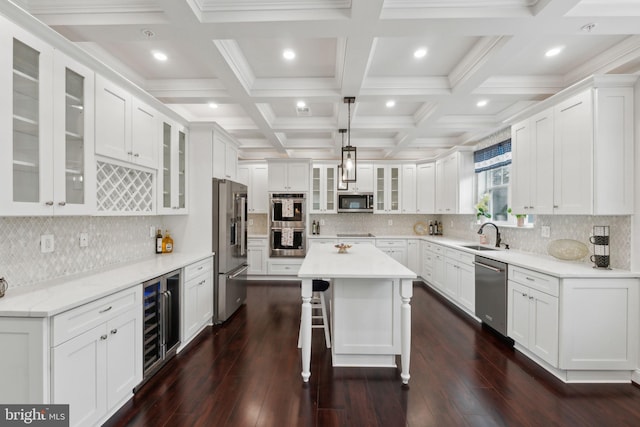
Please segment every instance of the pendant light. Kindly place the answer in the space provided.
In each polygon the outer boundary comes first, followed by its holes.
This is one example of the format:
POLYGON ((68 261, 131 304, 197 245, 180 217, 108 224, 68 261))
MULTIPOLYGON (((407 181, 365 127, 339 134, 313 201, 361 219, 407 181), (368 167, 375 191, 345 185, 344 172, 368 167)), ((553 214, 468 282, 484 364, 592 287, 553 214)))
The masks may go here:
POLYGON ((356 182, 356 171, 357 163, 356 148, 351 145, 351 111, 351 106, 355 101, 355 97, 345 97, 343 102, 348 104, 348 117, 347 140, 347 146, 344 146, 344 132, 341 131, 343 140, 342 153, 342 181, 346 183, 356 182))

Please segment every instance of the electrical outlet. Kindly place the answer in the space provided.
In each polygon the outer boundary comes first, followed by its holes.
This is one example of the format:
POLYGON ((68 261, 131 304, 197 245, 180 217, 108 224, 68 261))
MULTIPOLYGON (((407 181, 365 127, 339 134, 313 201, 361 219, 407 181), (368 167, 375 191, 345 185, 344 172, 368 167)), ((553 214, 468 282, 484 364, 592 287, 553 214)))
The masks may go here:
POLYGON ((86 232, 81 232, 79 235, 79 246, 82 247, 88 247, 88 233, 86 232))
POLYGON ((548 226, 541 226, 541 237, 544 237, 549 238, 550 236, 550 227, 548 226))
POLYGON ((391 226, 393 225, 393 220, 391 219, 388 220, 388 225, 391 226))
POLYGON ((325 220, 323 219, 320 220, 320 225, 323 226, 325 225, 325 220))
POLYGON ((248 219, 248 224, 249 226, 253 226, 254 224, 254 220, 252 219, 248 219))
POLYGON ((156 236, 156 231, 157 231, 155 227, 151 226, 149 228, 149 237, 153 238, 154 237, 156 236))
POLYGON ((475 221, 471 221, 469 224, 469 229, 471 230, 475 230, 477 226, 476 222, 475 221))
POLYGON ((54 252, 54 235, 52 234, 48 234, 46 235, 41 235, 40 245, 41 247, 41 253, 49 253, 54 252))
POLYGON ((452 219, 450 222, 450 227, 453 228, 454 226, 454 222, 452 219))

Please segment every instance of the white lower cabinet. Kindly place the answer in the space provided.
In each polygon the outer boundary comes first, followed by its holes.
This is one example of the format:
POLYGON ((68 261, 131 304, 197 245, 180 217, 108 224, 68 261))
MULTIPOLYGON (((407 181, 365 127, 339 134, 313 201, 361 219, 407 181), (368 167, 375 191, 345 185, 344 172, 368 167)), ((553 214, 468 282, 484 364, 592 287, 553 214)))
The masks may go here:
POLYGON ((406 266, 411 270, 417 274, 415 275, 421 275, 421 261, 420 263, 421 255, 421 249, 419 240, 407 240, 407 262, 406 266))
POLYGON ((269 258, 267 264, 267 273, 270 275, 283 275, 287 276, 291 275, 296 276, 304 259, 302 258, 269 258))
POLYGON ((508 335, 516 342, 552 366, 557 368, 558 356, 558 340, 559 336, 558 313, 558 298, 554 296, 541 292, 531 287, 525 286, 509 279, 508 284, 508 318, 507 323, 508 335))
POLYGON ((183 291, 182 289, 183 298, 181 334, 181 348, 185 347, 207 324, 211 323, 213 316, 213 258, 209 257, 201 261, 188 265, 184 269, 183 291))
POLYGON ((600 279, 592 278, 590 279, 563 279, 561 291, 561 315, 560 328, 562 335, 560 342, 559 357, 560 368, 565 369, 595 370, 606 369, 632 370, 637 368, 639 331, 638 326, 639 279, 600 279))
POLYGON ((444 291, 451 300, 459 306, 473 315, 475 312, 475 278, 474 255, 463 251, 460 251, 446 247, 444 261, 444 291))
POLYGON ((249 267, 247 273, 250 275, 263 275, 267 274, 267 261, 268 255, 267 238, 248 238, 247 249, 247 259, 249 267))
POLYGON ((406 266, 407 264, 407 243, 406 239, 376 239, 375 243, 376 247, 400 263, 406 266))
POLYGON ((71 310, 53 317, 52 327, 51 352, 51 403, 70 404, 70 426, 94 425, 102 421, 132 395, 133 389, 143 378, 142 355, 142 287, 135 287, 71 310), (70 331, 75 331, 78 335, 70 336, 70 331))

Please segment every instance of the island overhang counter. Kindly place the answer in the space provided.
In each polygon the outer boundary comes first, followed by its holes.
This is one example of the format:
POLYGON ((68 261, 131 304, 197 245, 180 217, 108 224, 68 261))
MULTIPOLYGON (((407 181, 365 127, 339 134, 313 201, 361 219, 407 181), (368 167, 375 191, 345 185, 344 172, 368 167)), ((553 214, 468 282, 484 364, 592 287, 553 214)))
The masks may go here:
POLYGON ((310 248, 299 270, 298 276, 301 280, 302 312, 301 319, 302 381, 307 382, 310 376, 311 344, 311 314, 312 280, 320 278, 331 281, 331 310, 332 362, 333 366, 387 367, 396 367, 396 355, 401 355, 401 377, 404 384, 408 384, 409 376, 411 333, 411 307, 412 287, 416 274, 374 246, 366 243, 354 245, 345 253, 339 253, 332 243, 317 243, 310 248))

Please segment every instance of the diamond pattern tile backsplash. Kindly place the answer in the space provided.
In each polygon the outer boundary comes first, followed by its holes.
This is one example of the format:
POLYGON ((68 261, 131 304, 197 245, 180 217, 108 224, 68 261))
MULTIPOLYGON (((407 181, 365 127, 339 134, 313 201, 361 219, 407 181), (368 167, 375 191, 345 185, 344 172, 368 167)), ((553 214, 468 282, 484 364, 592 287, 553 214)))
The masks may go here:
POLYGON ((149 237, 150 227, 163 229, 162 217, 154 216, 138 216, 130 217, 0 217, 0 265, 0 275, 8 280, 10 288, 32 285, 38 282, 89 271, 120 263, 153 256, 155 249, 155 238, 149 237), (54 252, 44 254, 40 252, 40 237, 44 234, 54 234, 54 252), (88 247, 80 248, 79 243, 79 236, 82 231, 88 233, 88 247))

